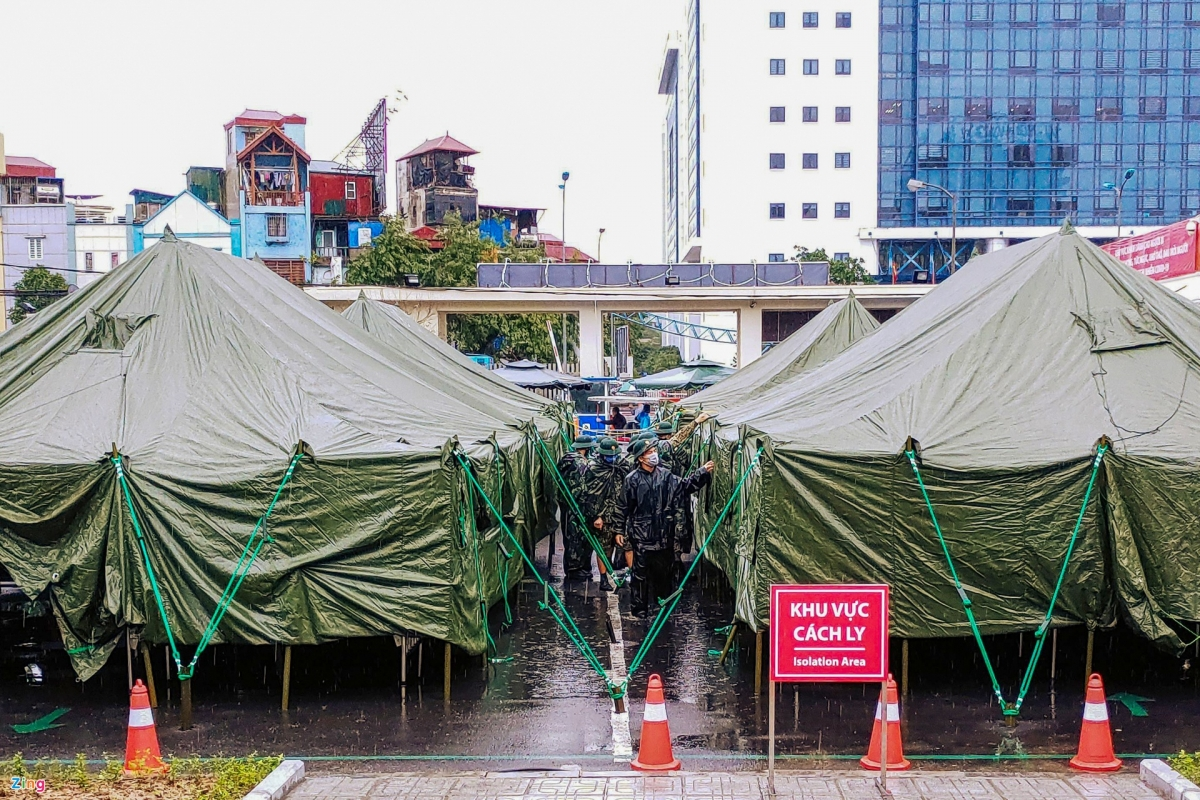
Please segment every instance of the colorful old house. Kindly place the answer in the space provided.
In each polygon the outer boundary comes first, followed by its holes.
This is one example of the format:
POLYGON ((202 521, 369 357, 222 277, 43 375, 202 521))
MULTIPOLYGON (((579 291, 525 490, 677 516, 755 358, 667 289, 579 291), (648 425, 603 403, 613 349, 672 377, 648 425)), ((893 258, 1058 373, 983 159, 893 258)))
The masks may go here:
POLYGON ((375 191, 375 178, 371 171, 356 169, 340 162, 313 160, 309 166, 310 193, 312 200, 313 229, 311 282, 318 284, 340 283, 344 266, 363 249, 371 246, 374 237, 383 230, 379 217, 386 210, 375 205, 381 195, 375 191))
POLYGON ((312 225, 309 173, 310 158, 304 149, 305 118, 297 115, 283 115, 272 111, 246 110, 226 124, 226 165, 223 198, 226 218, 237 225, 241 238, 240 253, 247 258, 258 257, 271 269, 292 283, 303 284, 311 281, 312 225))
MULTIPOLYGON (((0 158, 6 166, 0 172, 0 252, 4 266, 0 289, 11 289, 29 267, 42 266, 61 273, 69 284, 76 284, 68 216, 71 211, 65 201, 62 178, 57 177, 56 168, 36 158, 6 155, 0 147, 0 158)), ((3 297, 5 316, 11 308, 15 298, 3 297)))

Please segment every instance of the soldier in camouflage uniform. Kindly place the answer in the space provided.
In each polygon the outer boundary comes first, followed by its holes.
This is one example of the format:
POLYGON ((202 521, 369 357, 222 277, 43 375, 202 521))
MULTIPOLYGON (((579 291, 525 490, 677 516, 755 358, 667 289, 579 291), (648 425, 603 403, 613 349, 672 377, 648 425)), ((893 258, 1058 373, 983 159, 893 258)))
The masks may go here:
MULTIPOLYGON (((628 473, 621 461, 620 447, 614 438, 605 437, 600 440, 587 475, 581 504, 585 515, 592 526, 592 533, 606 554, 612 556, 615 543, 615 534, 624 529, 620 501, 624 477, 628 473)), ((598 559, 599 565, 601 590, 614 591, 615 587, 602 560, 598 559)), ((614 562, 614 568, 620 569, 620 564, 614 562)))
MULTIPOLYGON (((564 571, 568 579, 586 579, 590 577, 589 559, 590 549, 570 500, 560 495, 559 501, 560 522, 563 533, 564 550, 563 561, 564 571)), ((590 465, 587 455, 595 446, 595 439, 585 434, 577 437, 573 443, 572 448, 559 459, 557 468, 576 503, 582 507, 582 498, 590 465)))

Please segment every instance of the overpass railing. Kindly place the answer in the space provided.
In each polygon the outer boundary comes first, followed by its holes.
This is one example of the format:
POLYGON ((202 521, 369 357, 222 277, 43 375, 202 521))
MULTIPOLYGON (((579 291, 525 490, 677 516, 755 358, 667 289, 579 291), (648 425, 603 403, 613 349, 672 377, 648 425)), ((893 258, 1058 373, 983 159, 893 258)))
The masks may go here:
POLYGON ((477 265, 477 285, 482 288, 641 288, 786 287, 827 285, 829 281, 829 264, 825 262, 777 262, 738 264, 632 264, 560 263, 503 263, 481 263, 477 265))

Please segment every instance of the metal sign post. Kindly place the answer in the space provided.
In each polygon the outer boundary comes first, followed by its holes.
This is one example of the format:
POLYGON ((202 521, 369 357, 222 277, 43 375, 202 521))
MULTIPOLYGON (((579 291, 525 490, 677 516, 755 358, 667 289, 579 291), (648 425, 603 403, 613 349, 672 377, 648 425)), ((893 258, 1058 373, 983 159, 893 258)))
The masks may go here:
POLYGON ((887 787, 887 766, 889 754, 888 749, 888 731, 889 725, 888 686, 886 678, 881 684, 880 705, 882 711, 883 721, 880 740, 881 748, 880 769, 880 776, 877 782, 877 786, 883 796, 890 798, 891 794, 887 787))
POLYGON ((887 797, 887 711, 889 586, 885 585, 771 585, 770 590, 770 610, 768 788, 771 795, 775 794, 774 773, 775 751, 775 713, 777 682, 882 682, 880 706, 883 710, 881 771, 878 786, 887 797))

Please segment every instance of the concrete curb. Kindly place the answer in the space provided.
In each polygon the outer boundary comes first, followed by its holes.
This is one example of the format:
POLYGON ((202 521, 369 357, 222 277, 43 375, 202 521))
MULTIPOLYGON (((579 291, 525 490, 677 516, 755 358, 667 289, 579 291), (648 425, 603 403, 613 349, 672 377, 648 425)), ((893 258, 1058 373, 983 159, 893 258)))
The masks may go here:
POLYGON ((1166 762, 1159 759, 1148 759, 1141 762, 1139 772, 1141 780, 1156 793, 1166 800, 1200 800, 1200 787, 1185 778, 1169 767, 1166 762))
POLYGON ((285 760, 244 797, 243 800, 280 800, 304 778, 305 771, 304 762, 299 760, 285 760))

